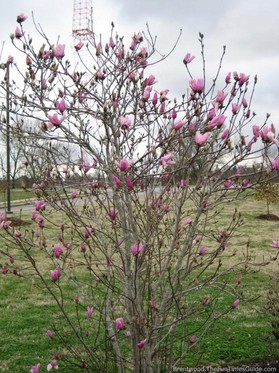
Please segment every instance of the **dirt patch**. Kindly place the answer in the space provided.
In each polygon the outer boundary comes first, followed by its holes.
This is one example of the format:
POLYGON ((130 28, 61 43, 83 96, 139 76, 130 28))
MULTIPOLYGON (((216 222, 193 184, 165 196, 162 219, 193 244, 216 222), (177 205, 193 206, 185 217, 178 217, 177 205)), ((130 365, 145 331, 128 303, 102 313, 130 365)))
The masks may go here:
POLYGON ((13 217, 9 217, 8 220, 11 221, 11 226, 14 227, 26 226, 31 224, 32 223, 23 220, 19 218, 13 217))
POLYGON ((279 217, 277 215, 273 214, 260 214, 262 215, 258 215, 257 218, 263 220, 275 221, 279 221, 279 217))

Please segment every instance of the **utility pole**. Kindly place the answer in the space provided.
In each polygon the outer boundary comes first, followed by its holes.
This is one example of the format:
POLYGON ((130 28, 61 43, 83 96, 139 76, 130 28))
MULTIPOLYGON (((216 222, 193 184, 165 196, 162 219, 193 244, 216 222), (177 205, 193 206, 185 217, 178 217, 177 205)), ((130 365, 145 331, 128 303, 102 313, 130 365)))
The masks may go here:
POLYGON ((6 147, 7 165, 6 163, 7 169, 7 213, 12 213, 11 208, 11 184, 10 175, 11 171, 10 158, 10 63, 11 62, 7 61, 6 66, 6 147))

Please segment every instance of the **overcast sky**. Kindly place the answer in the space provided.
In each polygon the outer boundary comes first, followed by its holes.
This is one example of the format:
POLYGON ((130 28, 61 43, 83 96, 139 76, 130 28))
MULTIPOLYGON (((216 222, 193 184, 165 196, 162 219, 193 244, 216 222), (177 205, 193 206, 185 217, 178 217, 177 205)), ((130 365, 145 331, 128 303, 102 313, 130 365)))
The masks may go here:
MULTIPOLYGON (((279 130, 279 0, 271 0, 167 0, 92 0, 93 4, 94 24, 94 30, 96 34, 108 35, 113 20, 119 35, 125 35, 125 39, 130 45, 130 37, 135 32, 146 30, 146 23, 148 22, 151 32, 158 37, 158 47, 161 53, 165 54, 172 48, 181 28, 182 35, 176 50, 157 70, 156 75, 160 88, 168 88, 178 96, 187 91, 188 78, 181 60, 188 51, 197 57, 192 63, 195 79, 202 76, 201 70, 200 51, 198 41, 198 33, 202 32, 205 36, 206 57, 209 75, 215 71, 224 44, 228 48, 223 65, 223 77, 229 71, 243 72, 251 76, 258 75, 258 82, 253 107, 258 116, 257 124, 263 118, 267 112, 272 114, 271 120, 279 130)), ((10 33, 14 32, 16 25, 16 16, 22 12, 30 16, 24 25, 27 32, 36 40, 34 29, 32 25, 32 10, 36 19, 54 44, 59 34, 61 42, 66 43, 69 49, 73 48, 71 34, 73 15, 73 0, 9 0, 1 7, 0 20, 0 39, 1 47, 5 40, 2 55, 2 62, 6 60, 7 56, 14 53, 9 40, 10 33)))

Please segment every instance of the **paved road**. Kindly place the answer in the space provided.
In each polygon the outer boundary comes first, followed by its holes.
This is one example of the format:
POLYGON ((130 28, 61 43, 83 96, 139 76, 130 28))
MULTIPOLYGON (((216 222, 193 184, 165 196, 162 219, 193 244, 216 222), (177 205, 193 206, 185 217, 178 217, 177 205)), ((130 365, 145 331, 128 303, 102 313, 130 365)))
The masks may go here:
MULTIPOLYGON (((26 201, 17 201, 11 202, 11 212, 14 213, 26 212, 30 212, 34 210, 34 203, 32 200, 28 202, 26 201)), ((6 204, 2 203, 0 205, 0 213, 5 213, 6 211, 6 204)))

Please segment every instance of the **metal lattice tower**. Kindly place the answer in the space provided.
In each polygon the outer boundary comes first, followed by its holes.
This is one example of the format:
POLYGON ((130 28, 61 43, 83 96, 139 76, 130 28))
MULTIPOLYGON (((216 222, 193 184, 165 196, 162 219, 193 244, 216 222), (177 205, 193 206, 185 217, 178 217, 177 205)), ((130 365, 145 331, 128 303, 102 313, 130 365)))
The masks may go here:
POLYGON ((93 13, 92 0, 74 0, 73 18, 73 22, 72 35, 76 40, 88 40, 93 38, 93 13))

